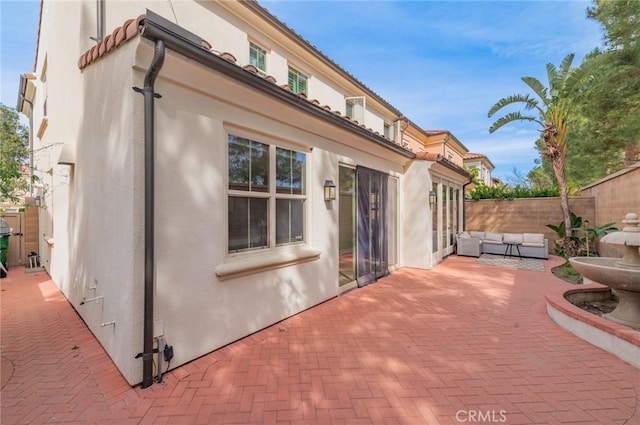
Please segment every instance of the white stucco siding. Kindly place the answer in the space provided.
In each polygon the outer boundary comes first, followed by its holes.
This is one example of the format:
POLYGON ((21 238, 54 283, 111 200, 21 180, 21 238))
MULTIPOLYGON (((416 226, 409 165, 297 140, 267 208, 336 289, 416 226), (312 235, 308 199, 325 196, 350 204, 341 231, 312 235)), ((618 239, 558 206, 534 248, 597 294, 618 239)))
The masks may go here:
POLYGON ((40 253, 42 262, 53 280, 100 341, 129 382, 136 382, 140 373, 130 360, 141 348, 140 323, 142 318, 135 276, 140 257, 138 237, 141 228, 136 203, 136 190, 140 185, 136 178, 135 158, 139 133, 135 128, 137 102, 142 105, 141 97, 131 90, 134 80, 131 65, 135 47, 129 43, 121 46, 83 71, 77 68, 78 57, 96 43, 88 38, 94 35, 95 9, 90 8, 87 2, 44 2, 36 62, 37 90, 34 106, 34 132, 38 132, 44 117, 44 100, 48 124, 40 137, 34 136, 34 160, 42 197, 42 207, 40 211, 40 253), (63 146, 76 159, 73 166, 57 164, 63 146), (81 305, 81 300, 102 297, 81 305), (116 326, 100 326, 114 320, 116 326), (61 31, 60 28, 75 28, 75 31, 61 31))
POLYGON ((132 356, 142 349, 142 300, 135 286, 141 283, 140 204, 136 192, 142 183, 138 160, 142 151, 142 131, 133 124, 141 122, 142 96, 133 92, 130 87, 138 84, 131 66, 135 44, 126 43, 82 71, 77 68, 78 59, 85 50, 89 35, 95 35, 89 27, 87 2, 45 2, 36 70, 38 85, 34 108, 34 124, 36 133, 44 117, 44 103, 46 99, 48 124, 41 137, 34 137, 35 166, 42 185, 43 207, 39 215, 41 226, 40 255, 51 277, 97 337, 128 381, 134 383, 140 379, 139 362, 131 362, 132 356), (63 145, 75 158, 75 166, 57 164, 63 145), (46 76, 43 80, 45 58, 47 63, 46 76), (116 325, 101 326, 114 320, 116 325), (83 299, 96 299, 81 304, 83 299))
MULTIPOLYGON (((155 88, 162 98, 156 99, 155 318, 163 323, 164 335, 175 348, 175 367, 338 294, 338 200, 328 207, 323 199, 324 180, 339 181, 339 163, 364 166, 397 176, 403 188, 404 171, 409 159, 327 120, 313 116, 296 106, 286 105, 265 94, 169 51, 155 88), (227 252, 227 132, 242 131, 259 141, 307 153, 307 185, 305 246, 320 256, 304 262, 267 268, 259 272, 220 277, 215 273, 220 266, 235 260, 227 252)), ((142 350, 144 277, 144 97, 130 88, 141 87, 153 54, 153 43, 136 36, 79 71, 78 58, 95 43, 88 38, 95 35, 95 2, 77 2, 45 2, 38 55, 38 72, 48 54, 47 91, 43 80, 39 82, 34 111, 35 131, 43 119, 44 93, 48 93, 48 126, 41 139, 36 138, 36 164, 45 187, 44 208, 40 211, 41 229, 46 234, 41 243, 41 255, 51 276, 99 340, 129 383, 134 384, 142 380, 142 361, 133 357, 142 350), (56 164, 63 145, 71 147, 76 159, 72 167, 56 164), (77 31, 61 31, 57 28, 81 28, 77 31), (44 241, 51 238, 53 247, 44 241)), ((221 7, 218 3, 174 2, 175 10, 167 3, 141 2, 106 2, 106 31, 144 12, 146 6, 207 39, 219 51, 228 51, 237 56, 239 66, 248 63, 248 40, 243 21, 225 12, 212 16, 221 7)), ((337 110, 344 110, 344 96, 333 79, 316 76, 311 69, 310 96, 337 110)), ((278 86, 286 83, 287 50, 272 49, 279 71, 278 86)), ((414 202, 400 190, 399 199, 414 202)))
MULTIPOLYGON (((170 51, 155 88, 163 97, 156 102, 157 155, 156 164, 156 295, 155 319, 163 321, 165 338, 174 346, 176 358, 171 363, 177 366, 337 295, 338 291, 338 209, 336 203, 329 209, 323 199, 324 180, 338 181, 338 164, 344 160, 401 176, 407 159, 341 128, 310 116, 294 106, 285 105, 238 82, 191 62, 170 51), (227 250, 227 133, 236 129, 258 141, 307 152, 306 246, 321 252, 318 259, 221 279, 215 273, 220 264, 262 254, 257 252, 228 255, 227 250)), ((139 66, 148 61, 151 44, 143 41, 139 48, 138 59, 139 66)))
POLYGON ((68 239, 68 255, 72 288, 67 296, 130 383, 138 382, 142 363, 131 359, 142 350, 143 288, 143 253, 142 246, 144 226, 143 169, 144 142, 143 131, 143 96, 133 91, 132 86, 142 87, 144 74, 131 68, 136 40, 121 47, 106 60, 97 62, 83 71, 83 112, 79 118, 76 152, 77 162, 75 166, 71 191, 68 239), (82 298, 90 298, 103 295, 103 300, 80 305, 82 298), (115 320, 115 327, 101 325, 115 320))
POLYGON ((432 268, 432 240, 431 236, 432 218, 428 197, 431 186, 431 181, 429 169, 433 162, 427 161, 413 161, 409 166, 402 181, 402 189, 405 201, 404 206, 401 210, 401 222, 403 265, 408 267, 423 268, 432 268))

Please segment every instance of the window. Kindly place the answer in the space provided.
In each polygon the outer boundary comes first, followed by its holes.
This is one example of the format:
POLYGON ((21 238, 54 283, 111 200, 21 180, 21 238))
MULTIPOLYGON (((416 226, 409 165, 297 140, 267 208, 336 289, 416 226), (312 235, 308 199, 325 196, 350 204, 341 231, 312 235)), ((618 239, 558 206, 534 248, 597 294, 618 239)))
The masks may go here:
POLYGON ((229 180, 228 205, 228 252, 234 252, 304 242, 304 227, 306 192, 306 154, 299 152, 262 143, 230 134, 228 138, 228 176, 229 180))
POLYGON ((346 97, 346 115, 352 120, 356 121, 360 123, 364 123, 365 97, 346 97))
POLYGON ((261 71, 266 72, 266 50, 257 45, 253 43, 250 43, 250 64, 257 68, 257 69, 261 71))
POLYGON ((393 141, 397 140, 396 139, 396 135, 397 123, 394 122, 393 124, 384 123, 384 136, 390 140, 393 141))
POLYGON ((288 84, 294 94, 302 93, 307 96, 307 76, 306 76, 292 67, 289 67, 288 72, 288 84))

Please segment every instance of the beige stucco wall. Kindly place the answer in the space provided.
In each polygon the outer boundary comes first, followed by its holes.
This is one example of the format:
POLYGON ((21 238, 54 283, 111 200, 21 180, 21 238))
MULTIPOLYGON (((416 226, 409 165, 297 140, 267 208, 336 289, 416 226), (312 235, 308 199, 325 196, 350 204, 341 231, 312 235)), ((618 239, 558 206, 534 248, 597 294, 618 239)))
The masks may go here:
POLYGON ((640 167, 635 167, 621 174, 614 178, 608 179, 580 191, 580 196, 590 196, 595 198, 595 215, 596 225, 602 225, 611 222, 615 222, 617 227, 621 229, 625 226, 622 221, 627 213, 632 212, 640 215, 640 167))
POLYGON ((433 162, 429 161, 413 161, 407 170, 402 189, 407 199, 410 200, 403 211, 402 221, 402 230, 407 248, 404 255, 404 265, 409 267, 424 268, 429 268, 433 266, 432 249, 432 238, 423 236, 431 234, 432 222, 431 206, 429 204, 428 196, 431 185, 431 178, 429 170, 433 162))
MULTIPOLYGON (((579 192, 583 196, 592 196, 595 200, 595 225, 601 225, 615 221, 617 229, 622 229, 627 225, 622 222, 627 213, 633 213, 640 214, 640 165, 633 168, 623 170, 579 192)), ((598 249, 601 255, 619 257, 623 255, 623 250, 619 247, 598 243, 598 249)))
MULTIPOLYGON (((502 200, 465 200, 465 230, 472 230, 493 232, 528 233, 543 233, 550 241, 551 248, 557 235, 545 225, 550 224, 558 225, 563 219, 559 198, 528 198, 526 199, 502 200)), ((572 197, 569 201, 570 211, 594 224, 595 217, 595 200, 591 197, 572 197)))

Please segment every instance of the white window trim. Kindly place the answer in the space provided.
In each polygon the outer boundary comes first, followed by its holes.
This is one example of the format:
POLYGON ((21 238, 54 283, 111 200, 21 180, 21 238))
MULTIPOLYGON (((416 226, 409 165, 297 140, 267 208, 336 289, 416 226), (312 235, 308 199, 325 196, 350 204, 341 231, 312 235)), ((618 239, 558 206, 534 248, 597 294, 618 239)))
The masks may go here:
POLYGON ((228 142, 229 134, 269 145, 270 156, 269 168, 270 176, 269 192, 248 192, 229 189, 229 177, 226 171, 224 175, 225 194, 224 245, 226 252, 223 262, 216 266, 215 272, 219 279, 224 280, 297 264, 318 259, 322 252, 310 246, 309 239, 311 231, 311 227, 309 222, 312 191, 310 187, 311 165, 310 155, 312 150, 304 145, 272 137, 256 132, 244 130, 234 126, 225 128, 225 158, 228 163, 228 142), (251 249, 234 252, 228 252, 229 235, 228 230, 228 198, 235 195, 244 197, 248 196, 268 199, 268 232, 269 246, 262 248, 251 249), (288 149, 306 154, 305 168, 305 195, 276 193, 275 180, 275 163, 275 148, 288 149), (305 203, 303 214, 303 230, 304 240, 276 246, 276 207, 274 202, 278 199, 303 199, 305 203))
POLYGON ((269 58, 271 51, 268 47, 266 47, 264 43, 259 42, 252 38, 249 38, 248 41, 249 42, 248 49, 248 61, 250 64, 251 56, 251 44, 255 45, 265 51, 265 69, 255 68, 262 74, 266 76, 269 68, 269 58))
POLYGON ((287 66, 287 82, 288 84, 289 76, 289 71, 292 69, 306 78, 306 91, 304 94, 307 96, 309 96, 310 87, 309 86, 311 78, 310 74, 306 72, 302 69, 290 63, 287 66))
POLYGON ((347 101, 352 100, 362 100, 362 120, 358 120, 354 118, 351 118, 355 120, 360 124, 365 124, 366 120, 366 97, 364 96, 348 96, 350 97, 345 97, 344 108, 345 106, 345 115, 347 115, 346 105, 347 101))

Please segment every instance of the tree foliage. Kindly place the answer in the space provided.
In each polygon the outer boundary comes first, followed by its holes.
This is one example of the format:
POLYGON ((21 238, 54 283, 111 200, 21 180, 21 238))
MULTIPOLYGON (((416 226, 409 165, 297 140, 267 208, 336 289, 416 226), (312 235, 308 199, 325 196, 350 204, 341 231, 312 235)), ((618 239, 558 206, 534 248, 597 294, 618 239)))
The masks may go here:
MULTIPOLYGON (((566 173, 568 184, 578 187, 591 183, 640 159, 640 0, 595 0, 591 7, 587 9, 587 17, 602 24, 605 42, 605 50, 595 49, 585 60, 599 60, 600 64, 593 72, 593 77, 588 90, 579 91, 574 94, 575 109, 571 124, 571 131, 567 139, 571 147, 566 160, 566 173)), ((549 161, 542 161, 539 168, 533 169, 537 175, 554 175, 549 161)), ((538 143, 538 150, 544 153, 544 146, 538 143)))
POLYGON ((18 114, 15 110, 0 103, 0 201, 8 201, 15 202, 19 200, 18 196, 20 192, 26 190, 27 186, 27 182, 22 173, 28 157, 28 129, 20 123, 18 114))

